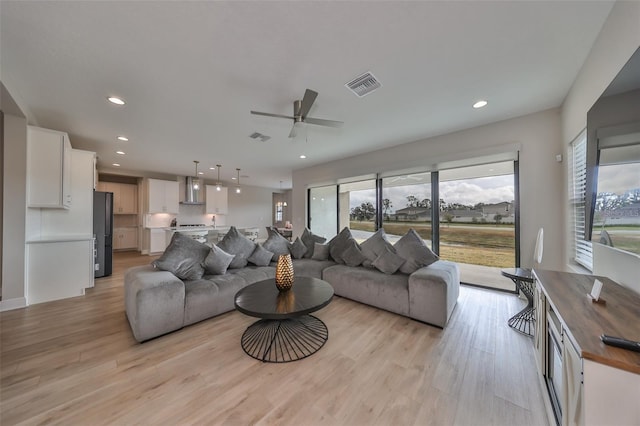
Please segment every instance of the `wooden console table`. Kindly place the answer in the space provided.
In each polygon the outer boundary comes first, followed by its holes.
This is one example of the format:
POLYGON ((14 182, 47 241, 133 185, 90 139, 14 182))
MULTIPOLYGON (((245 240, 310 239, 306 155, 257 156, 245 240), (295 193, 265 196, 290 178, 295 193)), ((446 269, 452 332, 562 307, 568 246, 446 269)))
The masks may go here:
POLYGON ((587 425, 592 424, 640 424, 640 406, 638 398, 640 394, 640 353, 606 345, 599 339, 602 334, 621 337, 632 340, 640 340, 640 295, 604 277, 535 269, 534 274, 536 281, 536 326, 535 341, 538 369, 546 385, 551 380, 553 359, 550 349, 552 344, 550 336, 551 329, 561 334, 562 382, 559 404, 562 412, 561 424, 587 425), (589 294, 596 278, 602 282, 603 286, 600 298, 605 300, 606 304, 592 302, 589 294))

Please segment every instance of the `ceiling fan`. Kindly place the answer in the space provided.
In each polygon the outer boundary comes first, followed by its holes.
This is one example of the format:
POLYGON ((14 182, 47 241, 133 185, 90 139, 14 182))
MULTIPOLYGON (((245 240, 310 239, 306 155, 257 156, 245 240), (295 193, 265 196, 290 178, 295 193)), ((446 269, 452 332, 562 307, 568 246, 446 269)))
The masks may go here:
POLYGON ((294 101, 293 112, 293 116, 262 112, 251 110, 251 114, 271 117, 291 119, 294 120, 294 124, 288 138, 292 138, 296 137, 298 130, 306 123, 324 126, 335 127, 340 127, 345 123, 338 121, 308 117, 307 115, 319 93, 309 89, 306 89, 303 99, 294 101))

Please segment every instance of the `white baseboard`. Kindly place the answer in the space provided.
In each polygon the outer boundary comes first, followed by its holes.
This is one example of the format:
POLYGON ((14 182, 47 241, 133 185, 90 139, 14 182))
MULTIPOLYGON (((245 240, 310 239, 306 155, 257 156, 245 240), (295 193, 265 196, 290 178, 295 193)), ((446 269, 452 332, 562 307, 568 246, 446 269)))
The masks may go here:
POLYGON ((24 297, 19 297, 21 298, 16 298, 5 300, 0 301, 0 312, 17 309, 26 307, 27 305, 26 298, 24 297))
POLYGON ((148 255, 150 254, 149 251, 150 250, 142 250, 141 253, 143 255, 148 255))

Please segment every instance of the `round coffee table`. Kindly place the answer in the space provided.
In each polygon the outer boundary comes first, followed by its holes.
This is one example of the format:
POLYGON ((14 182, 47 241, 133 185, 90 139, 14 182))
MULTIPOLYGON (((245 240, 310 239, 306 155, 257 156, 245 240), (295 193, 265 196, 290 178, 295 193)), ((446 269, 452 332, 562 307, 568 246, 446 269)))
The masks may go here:
POLYGON ((318 310, 329 304, 332 299, 334 291, 330 284, 322 280, 309 277, 296 277, 292 289, 282 293, 276 288, 274 279, 263 280, 248 286, 238 292, 235 297, 235 306, 238 311, 250 316, 261 318, 246 329, 241 340, 241 346, 247 355, 264 362, 282 363, 303 359, 318 351, 328 339, 328 331, 326 325, 319 319, 309 314, 318 310))

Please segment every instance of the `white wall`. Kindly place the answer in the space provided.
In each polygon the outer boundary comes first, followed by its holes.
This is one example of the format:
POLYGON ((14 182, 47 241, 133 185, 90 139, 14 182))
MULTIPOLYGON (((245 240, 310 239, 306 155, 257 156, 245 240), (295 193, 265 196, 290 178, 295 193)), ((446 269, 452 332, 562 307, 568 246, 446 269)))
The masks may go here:
MULTIPOLYGON (((586 126, 587 113, 603 92, 640 45, 640 2, 616 2, 595 43, 562 106, 562 142, 564 151, 568 145, 586 126)), ((640 269, 640 259, 628 257, 615 252, 605 251, 594 251, 594 271, 611 271, 617 268, 630 274, 640 269)), ((569 264, 569 233, 567 228, 565 240, 565 264, 569 264)), ((565 188, 562 201, 563 205, 568 206, 568 195, 565 188)), ((565 223, 569 223, 570 212, 565 208, 565 223)), ((563 172, 565 179, 568 172, 566 165, 563 172)), ((637 278, 623 277, 624 280, 637 278)))
POLYGON ((25 118, 4 114, 4 148, 3 201, 3 227, 2 286, 2 302, 0 302, 0 310, 10 309, 26 305, 25 292, 25 221, 26 199, 26 153, 27 123, 25 118))
POLYGON ((562 258, 563 236, 563 190, 566 185, 563 179, 562 164, 557 162, 555 157, 562 152, 560 114, 558 108, 521 117, 402 145, 295 171, 293 175, 293 218, 294 232, 299 235, 306 223, 306 191, 308 187, 335 182, 339 179, 370 174, 404 170, 444 168, 463 164, 463 159, 482 157, 493 159, 504 158, 504 154, 519 151, 520 167, 521 234, 521 260, 523 266, 530 266, 538 228, 545 227, 545 252, 542 264, 545 268, 563 270, 562 258))

